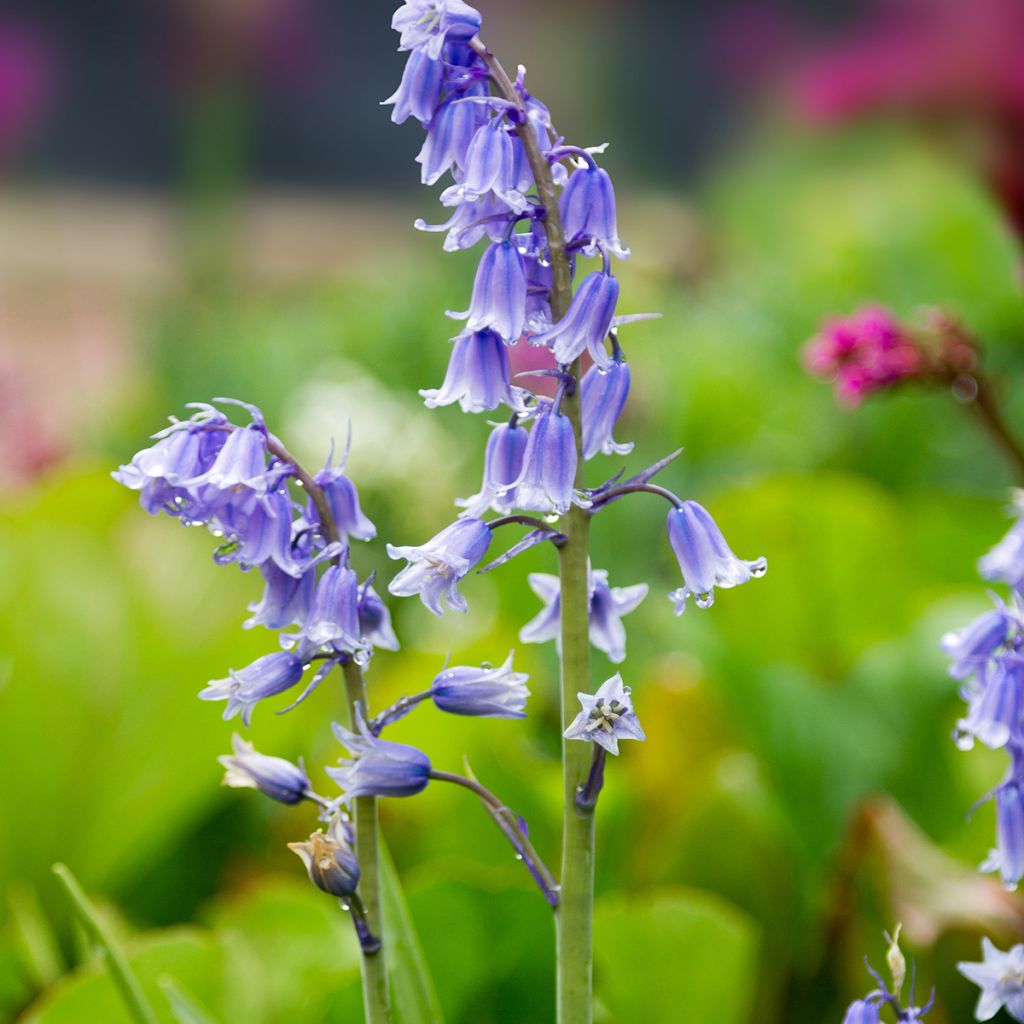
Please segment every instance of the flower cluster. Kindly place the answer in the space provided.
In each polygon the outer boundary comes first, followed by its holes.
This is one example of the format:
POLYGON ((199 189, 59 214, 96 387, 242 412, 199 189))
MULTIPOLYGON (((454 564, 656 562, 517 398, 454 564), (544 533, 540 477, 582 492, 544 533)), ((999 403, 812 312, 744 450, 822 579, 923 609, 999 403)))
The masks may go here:
POLYGON ((976 741, 992 749, 1005 749, 1009 762, 1006 776, 988 796, 995 800, 997 820, 996 846, 982 868, 999 872, 1005 885, 1014 888, 1024 876, 1024 649, 1024 590, 1024 527, 1020 518, 997 546, 979 561, 979 570, 986 580, 1007 585, 1011 591, 1009 604, 993 595, 993 606, 962 629, 942 637, 941 648, 951 660, 950 676, 963 682, 961 693, 967 704, 967 713, 958 723, 955 738, 961 749, 970 749, 976 741))
POLYGON ((838 401, 851 408, 856 407, 869 395, 909 381, 955 384, 964 397, 972 397, 977 385, 968 379, 977 365, 977 352, 973 341, 954 317, 940 309, 925 309, 921 327, 913 327, 902 322, 887 308, 869 304, 847 317, 828 320, 804 348, 804 365, 812 374, 833 380, 838 401))
POLYGON ((806 368, 814 374, 834 379, 837 399, 848 406, 857 406, 870 394, 919 375, 925 362, 915 339, 889 311, 879 306, 867 306, 844 318, 827 321, 818 335, 808 343, 804 355, 806 368))
MULTIPOLYGON (((485 513, 564 515, 573 504, 595 511, 608 503, 609 494, 582 488, 580 462, 633 449, 613 436, 630 392, 631 376, 618 336, 618 327, 648 315, 619 315, 620 285, 611 261, 630 256, 619 237, 614 185, 596 158, 605 148, 567 145, 555 129, 548 108, 527 90, 522 68, 514 82, 502 79, 475 33, 481 16, 463 4, 412 0, 397 11, 393 23, 409 56, 400 86, 390 99, 396 124, 415 116, 427 134, 419 157, 424 185, 451 176, 440 201, 453 212, 445 223, 432 226, 417 220, 417 228, 446 232, 445 250, 464 250, 485 241, 467 311, 448 314, 465 325, 455 337, 442 387, 421 391, 428 408, 455 404, 471 414, 507 407, 509 420, 495 424, 487 440, 480 491, 457 501, 462 518, 419 547, 389 547, 389 555, 409 561, 389 586, 400 597, 418 593, 431 612, 467 609, 457 584, 481 561, 492 536, 485 513), (509 350, 520 343, 546 351, 557 386, 552 398, 538 396, 515 384, 509 350), (553 264, 563 248, 576 289, 562 310, 556 306, 553 264), (580 425, 576 428, 562 405, 578 388, 580 425), (583 356, 593 365, 579 376, 583 356), (581 260, 596 261, 584 274, 581 260)), ((731 587, 764 572, 764 560, 745 561, 735 557, 702 506, 672 497, 667 534, 683 570, 684 586, 671 595, 679 615, 691 593, 702 608, 712 604, 715 587, 731 587)), ((625 658, 625 633, 620 618, 640 604, 648 587, 610 588, 603 570, 590 573, 591 640, 616 663, 625 658)), ((547 607, 521 631, 524 642, 558 639, 561 623, 558 579, 536 573, 529 581, 547 607)))

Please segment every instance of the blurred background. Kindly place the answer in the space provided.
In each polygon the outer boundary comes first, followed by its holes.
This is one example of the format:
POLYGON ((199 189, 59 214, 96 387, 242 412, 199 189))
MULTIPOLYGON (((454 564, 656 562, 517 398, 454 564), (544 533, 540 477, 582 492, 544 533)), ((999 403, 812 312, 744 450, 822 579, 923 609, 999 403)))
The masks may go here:
MULTIPOLYGON (((1020 230, 1024 225, 1024 10, 1017 0, 904 0, 885 3, 520 1, 482 4, 487 40, 509 67, 521 62, 571 142, 613 142, 605 160, 618 185, 621 234, 636 256, 621 268, 624 311, 666 314, 623 333, 635 388, 618 436, 637 440, 633 468, 685 446, 662 482, 708 505, 741 556, 768 556, 769 576, 676 620, 664 595, 679 584, 656 503, 617 504, 594 533, 594 559, 618 586, 649 580, 651 596, 627 621, 630 657, 623 669, 650 741, 625 746, 602 797, 598 829, 597 987, 602 1022, 822 1024, 871 987, 861 958, 883 965, 882 929, 900 920, 923 987, 939 986, 934 1024, 970 1021, 975 992, 952 965, 976 957, 983 931, 1004 946, 1022 938, 1024 903, 974 871, 993 841, 992 806, 967 811, 1002 775, 1002 754, 958 752, 949 738, 961 706, 936 642, 988 604, 974 562, 1004 532, 1010 472, 949 394, 907 389, 845 412, 801 367, 799 351, 824 318, 875 300, 911 319, 923 304, 954 310, 980 340, 1013 422, 1024 426, 1024 313, 1020 301, 1020 230)), ((232 729, 195 692, 274 646, 272 636, 238 629, 260 581, 211 563, 209 536, 145 516, 108 474, 186 402, 227 394, 261 404, 274 430, 314 464, 352 421, 351 472, 382 538, 356 550, 358 568, 392 575, 382 542, 419 542, 450 519, 452 497, 476 491, 486 426, 451 409, 428 413, 415 393, 442 380, 451 328, 442 313, 468 296, 474 255, 445 256, 411 221, 440 218, 436 197, 417 186, 419 133, 378 106, 402 74, 387 5, 304 0, 184 0, 150 3, 9 0, 0 10, 0 472, 0 1019, 46 1022, 127 1020, 60 903, 49 865, 68 862, 128 944, 147 983, 166 972, 213 1021, 358 1021, 358 961, 348 926, 283 844, 308 835, 309 815, 217 786, 232 729)), ((434 787, 415 800, 387 802, 383 820, 449 1023, 547 1021, 553 996, 550 916, 486 817, 464 794, 434 787)), ((449 720, 425 710, 395 728, 449 770, 468 756, 477 774, 529 820, 536 845, 556 863, 560 796, 555 655, 551 647, 519 649, 534 695, 526 723, 449 720)), ((538 608, 524 572, 554 570, 549 553, 538 551, 465 587, 473 613, 435 620, 414 600, 393 609, 405 651, 375 659, 368 680, 380 704, 423 688, 451 651, 463 662, 501 659, 538 608)), ((251 735, 259 749, 324 765, 342 753, 326 728, 342 697, 326 685, 293 715, 257 712, 251 735)), ((612 476, 622 461, 603 459, 590 482, 612 476)), ((596 679, 613 669, 595 652, 596 679)))

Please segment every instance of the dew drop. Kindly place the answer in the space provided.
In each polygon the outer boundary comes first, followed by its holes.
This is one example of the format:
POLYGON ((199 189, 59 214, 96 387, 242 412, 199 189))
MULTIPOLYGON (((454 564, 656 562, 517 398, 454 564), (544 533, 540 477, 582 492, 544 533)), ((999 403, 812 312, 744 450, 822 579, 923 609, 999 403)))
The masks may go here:
POLYGON ((695 601, 699 609, 706 609, 712 606, 714 602, 714 596, 713 592, 709 591, 696 595, 695 601))
POLYGON ((755 578, 761 578, 767 573, 767 564, 766 560, 762 558, 757 560, 751 564, 750 569, 751 575, 755 578))

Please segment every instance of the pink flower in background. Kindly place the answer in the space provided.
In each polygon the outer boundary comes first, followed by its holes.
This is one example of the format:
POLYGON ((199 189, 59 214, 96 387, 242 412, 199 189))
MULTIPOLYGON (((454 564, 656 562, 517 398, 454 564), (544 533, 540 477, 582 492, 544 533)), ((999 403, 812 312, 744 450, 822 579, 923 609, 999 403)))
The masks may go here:
POLYGON ((801 117, 818 125, 833 125, 872 115, 906 114, 931 126, 945 129, 949 140, 966 151, 965 155, 978 165, 1016 230, 1024 236, 1024 4, 1019 0, 886 0, 864 21, 835 44, 819 48, 811 58, 803 61, 791 79, 791 103, 801 117))
POLYGON ((920 375, 928 369, 928 360, 913 337, 888 310, 880 306, 866 306, 846 318, 829 320, 804 349, 804 364, 811 373, 833 379, 838 400, 849 407, 857 407, 868 394, 920 375))
POLYGON ((45 37, 38 30, 17 22, 0 20, 0 167, 8 163, 16 154, 44 112, 51 90, 53 65, 51 49, 45 37))

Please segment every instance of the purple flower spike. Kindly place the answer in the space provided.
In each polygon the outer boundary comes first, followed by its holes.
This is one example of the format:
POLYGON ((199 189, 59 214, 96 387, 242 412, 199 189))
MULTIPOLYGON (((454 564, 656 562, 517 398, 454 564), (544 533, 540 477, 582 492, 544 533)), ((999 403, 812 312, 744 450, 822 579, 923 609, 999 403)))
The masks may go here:
POLYGON ((646 736, 633 709, 629 688, 624 687, 621 675, 616 674, 605 682, 594 695, 583 693, 577 694, 583 709, 564 732, 565 738, 595 743, 614 755, 618 755, 618 740, 623 739, 645 740, 646 736))
POLYGON ((299 636, 317 648, 328 647, 339 652, 355 652, 363 647, 358 616, 359 586, 357 574, 350 568, 332 565, 322 575, 317 585, 309 617, 299 636))
POLYGON ((286 573, 270 561, 259 567, 265 581, 265 589, 262 599, 247 606, 253 614, 242 626, 247 629, 262 625, 273 630, 281 630, 293 625, 302 625, 305 621, 311 605, 316 579, 316 570, 309 570, 297 577, 286 573))
POLYGON ((587 504, 574 490, 577 465, 576 443, 569 419, 548 404, 533 425, 523 457, 523 469, 515 484, 515 492, 510 501, 515 508, 564 514, 574 502, 581 505, 587 504))
POLYGON ((487 524, 476 518, 464 518, 450 525, 421 547, 387 545, 388 555, 394 559, 407 559, 410 563, 389 584, 389 591, 396 596, 404 597, 419 594, 424 605, 437 616, 443 614, 442 597, 453 610, 464 612, 469 608, 458 589, 458 583, 480 562, 490 545, 492 534, 487 524))
POLYGON ((530 433, 525 428, 514 423, 499 424, 492 432, 486 445, 484 473, 480 491, 472 497, 456 500, 456 505, 464 510, 459 516, 478 517, 489 509, 505 514, 513 508, 514 486, 522 472, 524 455, 530 433))
POLYGON ((858 1000, 850 1005, 843 1020, 843 1024, 881 1024, 879 1006, 877 1001, 865 1000, 858 1000))
POLYGON ((227 720, 240 713, 243 723, 249 727, 253 710, 259 701, 280 694, 295 685, 302 678, 303 666, 297 655, 281 651, 263 656, 242 670, 229 672, 229 678, 212 681, 199 695, 200 699, 212 701, 226 700, 227 704, 222 717, 227 720))
MULTIPOLYGON (((642 583, 627 587, 609 587, 607 570, 591 570, 589 577, 589 640, 592 645, 605 653, 613 663, 621 663, 625 658, 626 633, 620 619, 640 605, 648 593, 648 584, 642 583)), ((558 576, 534 572, 528 576, 529 585, 545 605, 541 612, 520 630, 520 639, 527 643, 539 643, 555 640, 557 650, 561 651, 560 583, 558 576)))
POLYGON ((401 34, 400 49, 422 52, 432 60, 439 60, 445 42, 465 42, 473 38, 479 30, 482 21, 480 13, 460 0, 409 0, 394 13, 391 27, 401 34))
MULTIPOLYGON (((428 126, 425 142, 416 160, 421 164, 421 179, 424 185, 433 185, 450 169, 455 168, 464 172, 467 165, 469 149, 479 129, 486 119, 486 109, 476 102, 464 102, 462 97, 450 98, 443 103, 428 126)), ((467 96, 476 95, 476 90, 467 91, 467 96)))
POLYGON ((264 755, 257 752, 252 744, 235 733, 232 737, 233 754, 219 757, 218 761, 227 770, 222 785, 234 788, 254 788, 272 799, 285 804, 293 805, 302 801, 311 790, 311 784, 303 767, 281 758, 264 755))
POLYGON ((525 717, 525 708, 529 692, 525 684, 529 678, 527 674, 515 672, 512 668, 512 651, 500 667, 455 667, 444 670, 435 678, 430 691, 433 702, 442 711, 459 715, 516 719, 525 717))
POLYGON ((444 66, 441 61, 432 59, 421 51, 414 51, 410 55, 405 67, 399 89, 381 105, 394 104, 391 120, 397 124, 402 124, 412 115, 425 126, 431 121, 440 100, 444 77, 444 66))
MULTIPOLYGON (((359 540, 369 541, 376 536, 376 527, 362 512, 356 487, 343 472, 342 467, 331 468, 329 464, 315 476, 314 480, 321 488, 330 507, 336 525, 340 533, 359 540)), ((320 523, 313 501, 307 503, 306 515, 312 522, 320 523)))
POLYGON ((366 581, 361 588, 358 607, 359 630, 363 642, 377 648, 391 651, 398 650, 400 645, 392 625, 391 617, 388 609, 370 583, 366 581))
POLYGON ((1024 518, 1020 518, 996 546, 979 560, 979 572, 984 579, 994 582, 1002 582, 1016 589, 1020 589, 1024 580, 1024 518))
POLYGON ((470 309, 463 313, 448 312, 453 319, 467 319, 466 332, 473 333, 491 329, 509 344, 515 343, 522 335, 525 327, 527 287, 522 256, 511 242, 503 241, 491 245, 485 252, 477 270, 470 309))
POLYGON ((606 368, 594 366, 589 369, 581 381, 582 429, 582 443, 584 459, 588 460, 600 453, 624 455, 633 450, 633 443, 619 443, 615 441, 613 435, 616 424, 626 404, 630 388, 631 378, 629 367, 623 359, 615 357, 606 368))
POLYGON ((966 978, 981 989, 975 1011, 975 1020, 986 1021, 995 1017, 1003 1007, 1015 1021, 1024 1022, 1024 944, 1016 944, 1005 952, 998 949, 987 937, 982 937, 983 960, 979 962, 961 962, 957 964, 958 971, 966 978))
POLYGON ((568 312, 560 321, 531 339, 531 343, 550 346, 558 363, 565 365, 573 363, 586 349, 599 367, 608 368, 612 361, 605 348, 605 341, 612 327, 619 294, 619 282, 613 275, 596 270, 585 278, 574 296, 568 312))
POLYGON ((714 603, 714 588, 730 588, 765 575, 767 563, 764 557, 748 561, 735 557, 709 513, 697 502, 687 501, 670 511, 667 518, 669 540, 678 560, 683 576, 684 586, 669 595, 675 603, 675 611, 678 616, 684 612, 688 598, 693 595, 699 608, 708 608, 714 603))
POLYGON ((631 253, 622 244, 618 236, 615 195, 611 180, 606 171, 596 166, 590 165, 576 169, 569 178, 560 200, 562 217, 567 239, 571 243, 590 239, 591 245, 581 250, 587 255, 593 255, 597 252, 595 244, 620 259, 627 259, 631 253))
POLYGON ((471 413, 493 410, 503 403, 512 406, 514 402, 510 379, 511 375, 508 353, 501 337, 493 331, 487 330, 456 338, 445 379, 441 389, 420 390, 428 409, 449 405, 457 401, 464 412, 471 413))
POLYGON ((337 738, 353 755, 351 759, 340 761, 340 768, 327 768, 326 772, 343 790, 347 801, 363 796, 388 797, 403 797, 417 794, 427 786, 432 766, 427 756, 414 747, 380 739, 372 735, 362 717, 358 714, 355 733, 333 722, 332 728, 337 738))
POLYGON ((441 203, 446 206, 455 206, 467 202, 474 202, 492 193, 516 213, 524 213, 531 205, 518 187, 520 174, 516 167, 515 152, 512 139, 505 127, 503 117, 495 116, 477 130, 466 153, 464 177, 441 194, 441 203))

